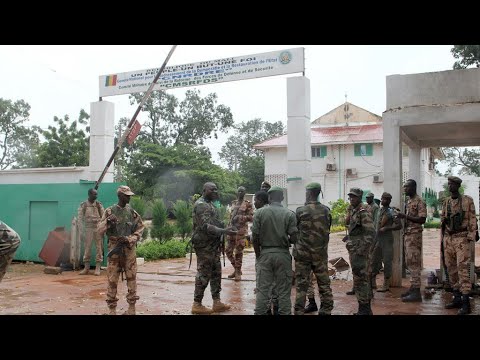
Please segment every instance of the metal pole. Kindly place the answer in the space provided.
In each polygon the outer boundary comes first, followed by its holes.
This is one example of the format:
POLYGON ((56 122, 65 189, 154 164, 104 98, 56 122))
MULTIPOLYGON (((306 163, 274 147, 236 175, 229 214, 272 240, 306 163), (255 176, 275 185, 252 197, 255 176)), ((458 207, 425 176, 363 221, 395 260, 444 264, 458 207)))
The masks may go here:
POLYGON ((136 119, 144 104, 147 101, 151 94, 154 86, 158 80, 161 74, 164 70, 167 64, 177 45, 173 45, 170 51, 165 60, 151 84, 144 96, 127 127, 127 128, 123 135, 119 140, 117 144, 101 175, 97 181, 94 188, 97 190, 115 157, 122 145, 125 140, 128 136, 136 119))

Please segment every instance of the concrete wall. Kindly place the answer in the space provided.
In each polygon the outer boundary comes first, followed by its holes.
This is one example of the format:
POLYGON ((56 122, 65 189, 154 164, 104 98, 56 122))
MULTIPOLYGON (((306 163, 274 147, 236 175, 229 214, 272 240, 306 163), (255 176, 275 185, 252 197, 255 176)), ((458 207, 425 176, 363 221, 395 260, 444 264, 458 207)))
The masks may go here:
POLYGON ((60 167, 58 168, 40 168, 24 169, 6 170, 0 171, 0 184, 37 184, 60 183, 78 183, 82 180, 89 180, 90 174, 87 167, 60 167))
MULTIPOLYGON (((479 213, 479 190, 480 178, 474 176, 468 175, 460 175, 459 177, 463 180, 462 184, 465 188, 465 195, 468 195, 472 197, 474 201, 475 207, 477 214, 479 213)), ((435 177, 433 181, 433 189, 438 193, 444 190, 443 185, 447 183, 448 179, 445 177, 435 177)))

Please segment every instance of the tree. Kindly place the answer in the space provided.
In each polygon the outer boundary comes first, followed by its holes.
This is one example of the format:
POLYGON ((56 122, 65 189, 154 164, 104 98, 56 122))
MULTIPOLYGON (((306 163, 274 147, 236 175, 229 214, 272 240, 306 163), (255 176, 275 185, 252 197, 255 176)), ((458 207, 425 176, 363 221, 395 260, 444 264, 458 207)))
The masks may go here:
POLYGON ((89 150, 89 139, 86 135, 90 130, 87 125, 85 131, 78 128, 78 124, 86 125, 89 115, 82 109, 80 112, 78 120, 74 121, 69 124, 70 121, 68 115, 65 115, 63 119, 54 116, 54 122, 58 124, 58 129, 54 126, 49 126, 47 130, 41 130, 41 134, 45 137, 46 141, 41 144, 38 148, 38 167, 55 167, 78 166, 88 166, 89 150))
POLYGON ((30 105, 23 100, 13 101, 0 98, 0 171, 12 167, 34 167, 35 165, 33 153, 39 142, 38 132, 39 128, 34 125, 31 129, 24 125, 29 119, 29 115, 30 105))
MULTIPOLYGON (((148 113, 149 118, 142 126, 142 130, 139 135, 139 139, 166 146, 183 144, 196 145, 203 145, 206 138, 217 137, 217 133, 227 131, 233 124, 233 118, 229 107, 222 105, 217 105, 217 96, 214 92, 202 98, 199 90, 188 90, 183 101, 180 102, 175 96, 162 91, 154 91, 151 96, 145 103, 142 110, 148 113)), ((145 93, 137 93, 130 95, 130 101, 132 105, 140 103, 145 93)))
POLYGON ((455 59, 462 59, 455 62, 453 68, 456 69, 464 69, 470 66, 475 65, 480 68, 480 45, 454 45, 451 51, 455 59))
POLYGON ((460 166, 461 168, 459 172, 460 174, 480 176, 480 150, 478 147, 462 148, 453 147, 449 148, 444 148, 442 149, 445 156, 445 161, 448 163, 449 169, 446 174, 452 173, 453 168, 460 166))

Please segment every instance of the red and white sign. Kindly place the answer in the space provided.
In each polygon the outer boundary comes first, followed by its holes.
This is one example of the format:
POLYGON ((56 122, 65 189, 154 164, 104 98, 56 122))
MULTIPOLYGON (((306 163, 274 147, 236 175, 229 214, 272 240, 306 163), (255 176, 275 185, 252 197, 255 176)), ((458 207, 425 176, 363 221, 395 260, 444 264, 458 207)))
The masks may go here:
POLYGON ((135 120, 134 124, 132 126, 131 130, 128 135, 127 137, 127 141, 129 145, 133 144, 133 143, 135 140, 140 131, 141 128, 141 124, 137 121, 139 120, 135 120))

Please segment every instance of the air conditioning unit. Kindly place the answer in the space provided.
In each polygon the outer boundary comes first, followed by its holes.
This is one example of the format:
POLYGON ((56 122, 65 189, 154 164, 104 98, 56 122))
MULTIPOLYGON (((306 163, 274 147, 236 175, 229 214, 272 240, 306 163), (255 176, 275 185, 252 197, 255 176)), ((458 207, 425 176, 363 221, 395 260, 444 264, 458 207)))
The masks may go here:
POLYGON ((336 164, 334 163, 327 163, 326 166, 326 170, 329 171, 336 171, 336 164))
POLYGON ((373 183, 382 183, 383 181, 383 176, 381 175, 374 175, 373 178, 373 183))
POLYGON ((357 171, 356 168, 350 168, 346 169, 346 175, 350 177, 355 176, 357 175, 357 171))
POLYGON ((434 170, 435 166, 435 164, 433 163, 429 163, 428 168, 430 170, 434 170))

